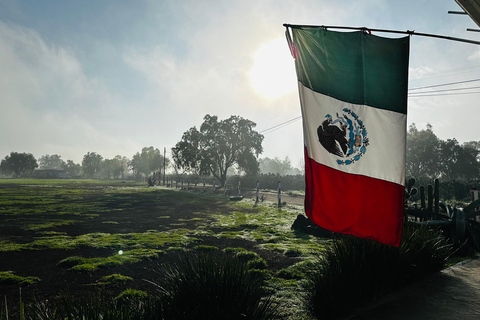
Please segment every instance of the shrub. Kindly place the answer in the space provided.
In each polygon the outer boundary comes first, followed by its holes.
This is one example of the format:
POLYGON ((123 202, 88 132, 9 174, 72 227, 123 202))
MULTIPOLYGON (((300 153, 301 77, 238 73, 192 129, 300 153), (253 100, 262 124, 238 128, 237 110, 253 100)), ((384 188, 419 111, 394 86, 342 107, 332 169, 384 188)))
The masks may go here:
MULTIPOLYGON (((21 319, 50 320, 96 320, 100 319, 105 320, 167 320, 163 317, 162 310, 162 306, 159 300, 153 297, 149 298, 145 292, 139 290, 127 289, 118 296, 114 298, 101 291, 91 292, 89 295, 76 298, 70 295, 64 294, 54 300, 36 301, 25 306, 21 305, 19 313, 21 319)), ((9 311, 7 310, 4 318, 0 312, 0 319, 9 319, 9 311)))
POLYGON ((331 241, 324 253, 312 266, 312 272, 307 274, 305 301, 307 308, 312 315, 320 319, 330 319, 342 316, 351 311, 355 308, 372 301, 390 292, 401 285, 442 269, 451 253, 451 246, 446 244, 442 235, 438 232, 412 224, 404 224, 402 239, 399 249, 369 240, 350 236, 342 236, 338 239, 331 241))
POLYGON ((201 253, 197 256, 182 256, 179 265, 166 266, 166 273, 165 284, 161 288, 161 297, 165 319, 276 319, 276 308, 269 297, 265 297, 263 278, 250 273, 245 263, 240 260, 234 255, 201 253))

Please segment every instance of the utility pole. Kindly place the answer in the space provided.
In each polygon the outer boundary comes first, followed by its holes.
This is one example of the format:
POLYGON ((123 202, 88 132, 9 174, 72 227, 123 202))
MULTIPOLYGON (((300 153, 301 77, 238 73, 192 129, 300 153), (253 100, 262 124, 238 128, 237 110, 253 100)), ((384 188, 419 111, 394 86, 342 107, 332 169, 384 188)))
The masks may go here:
POLYGON ((166 167, 166 147, 164 147, 164 169, 163 167, 164 171, 163 180, 163 184, 165 187, 165 183, 166 167))

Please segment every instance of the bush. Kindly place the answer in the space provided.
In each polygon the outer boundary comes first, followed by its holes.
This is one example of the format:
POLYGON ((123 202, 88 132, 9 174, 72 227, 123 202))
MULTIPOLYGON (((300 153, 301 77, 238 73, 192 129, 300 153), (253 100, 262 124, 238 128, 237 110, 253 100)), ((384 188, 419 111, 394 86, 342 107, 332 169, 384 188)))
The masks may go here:
POLYGON ((129 289, 125 291, 116 298, 110 297, 101 292, 94 292, 87 296, 77 298, 67 295, 62 295, 57 301, 41 301, 25 307, 20 313, 21 319, 56 320, 96 320, 100 319, 107 320, 153 320, 162 319, 161 306, 158 300, 149 298, 143 292, 129 289))
POLYGON ((165 284, 162 288, 161 295, 165 319, 276 319, 276 308, 269 297, 265 297, 262 277, 250 273, 245 263, 240 260, 233 255, 223 255, 202 253, 197 256, 190 257, 182 256, 180 264, 172 266, 166 266, 166 275, 165 284))
POLYGON ((446 244, 444 238, 440 233, 421 226, 410 224, 404 224, 401 243, 399 248, 384 245, 370 240, 349 236, 342 236, 338 239, 331 241, 324 253, 314 264, 311 273, 307 274, 307 280, 305 300, 306 306, 311 314, 320 319, 330 319, 343 316, 355 308, 372 301, 392 291, 400 286, 431 273, 437 272, 443 268, 451 252, 451 246, 446 244))

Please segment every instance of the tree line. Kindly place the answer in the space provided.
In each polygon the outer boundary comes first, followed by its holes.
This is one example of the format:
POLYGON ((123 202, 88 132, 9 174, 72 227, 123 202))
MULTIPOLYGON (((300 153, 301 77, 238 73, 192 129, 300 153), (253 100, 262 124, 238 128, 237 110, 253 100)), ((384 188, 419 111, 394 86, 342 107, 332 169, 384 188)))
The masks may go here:
POLYGON ((40 156, 38 160, 30 153, 24 153, 12 152, 3 159, 0 164, 0 173, 4 176, 11 176, 15 177, 30 176, 35 169, 50 170, 63 170, 69 177, 104 178, 119 178, 124 179, 127 173, 137 176, 148 176, 153 172, 163 170, 164 166, 168 165, 170 160, 162 155, 158 149, 151 146, 142 148, 141 152, 134 154, 131 159, 124 156, 118 155, 111 159, 103 158, 99 153, 93 152, 87 152, 83 157, 81 164, 75 163, 71 160, 64 161, 59 154, 47 155, 40 156))
MULTIPOLYGON (((261 174, 273 174, 279 176, 303 175, 302 171, 293 167, 288 157, 283 160, 278 158, 258 158, 263 151, 262 143, 264 137, 255 130, 256 123, 235 115, 223 120, 207 114, 199 128, 193 127, 184 132, 179 142, 171 149, 172 159, 164 158, 159 149, 152 147, 145 147, 130 158, 118 155, 111 159, 105 159, 97 152, 89 152, 83 156, 82 164, 77 164, 70 160, 64 161, 58 154, 41 156, 37 161, 32 154, 13 152, 0 162, 0 173, 4 176, 13 175, 14 177, 27 176, 35 169, 62 169, 69 177, 82 176, 89 178, 124 178, 126 174, 131 174, 135 177, 146 177, 155 172, 162 171, 168 167, 178 176, 185 175, 215 177, 223 186, 228 176, 242 176, 253 180, 261 174)), ((414 123, 408 127, 406 150, 406 176, 425 180, 439 178, 443 181, 463 181, 480 178, 480 141, 472 141, 461 144, 455 139, 440 140, 435 134, 431 125, 427 124, 426 129, 419 130, 414 123)))
POLYGON ((441 140, 434 134, 432 124, 427 124, 426 129, 419 130, 414 123, 409 126, 407 134, 406 167, 406 177, 424 178, 432 180, 438 178, 444 181, 457 180, 478 179, 480 172, 480 141, 472 141, 461 144, 454 138, 445 140, 441 140))
MULTIPOLYGON (((207 114, 200 128, 192 127, 184 133, 181 139, 172 150, 172 168, 179 175, 188 174, 212 176, 218 179, 222 185, 226 180, 227 172, 235 174, 244 173, 248 175, 254 175, 259 173, 259 166, 258 157, 263 151, 262 146, 263 136, 253 129, 257 125, 251 121, 238 116, 232 116, 227 119, 219 121, 217 116, 212 116, 207 114)), ((170 159, 165 159, 158 149, 151 147, 144 147, 141 153, 137 152, 131 159, 119 155, 111 159, 105 159, 99 154, 95 152, 89 152, 84 155, 81 165, 69 160, 63 161, 59 155, 46 155, 39 158, 38 163, 32 154, 13 152, 0 162, 0 171, 4 176, 11 175, 17 177, 29 175, 36 169, 62 169, 70 176, 82 175, 89 178, 97 177, 108 178, 124 177, 128 169, 135 175, 141 175, 146 177, 157 171, 161 171, 170 164, 170 159)))

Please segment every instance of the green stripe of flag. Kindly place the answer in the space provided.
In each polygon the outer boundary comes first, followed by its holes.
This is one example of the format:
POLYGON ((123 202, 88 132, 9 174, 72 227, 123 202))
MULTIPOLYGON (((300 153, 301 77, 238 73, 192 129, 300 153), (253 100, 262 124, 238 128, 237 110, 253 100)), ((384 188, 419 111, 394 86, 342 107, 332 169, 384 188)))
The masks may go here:
POLYGON ((396 39, 378 37, 362 32, 341 32, 329 31, 322 28, 315 28, 292 26, 293 40, 298 50, 299 55, 296 60, 297 79, 305 86, 315 91, 349 103, 364 105, 405 114, 407 113, 408 67, 409 53, 409 36, 396 39))

